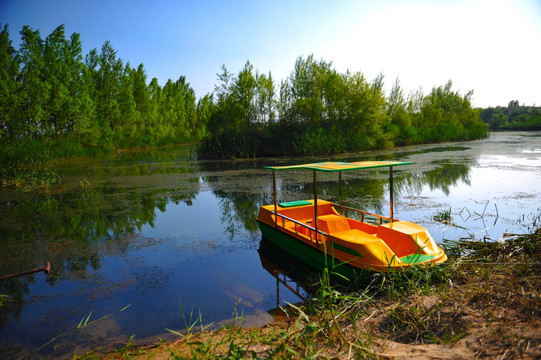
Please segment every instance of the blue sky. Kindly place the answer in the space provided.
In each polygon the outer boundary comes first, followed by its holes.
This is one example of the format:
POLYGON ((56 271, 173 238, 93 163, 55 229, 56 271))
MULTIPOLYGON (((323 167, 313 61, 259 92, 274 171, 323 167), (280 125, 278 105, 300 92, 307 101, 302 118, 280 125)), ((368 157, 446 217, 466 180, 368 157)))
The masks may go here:
POLYGON ((397 77, 406 93, 421 87, 426 93, 452 79, 455 89, 463 94, 474 89, 473 104, 480 107, 506 105, 511 100, 518 100, 522 104, 541 106, 541 0, 433 0, 295 1, 291 0, 207 1, 0 0, 0 23, 9 25, 10 37, 15 47, 19 47, 19 32, 25 24, 40 31, 43 39, 59 25, 65 24, 67 38, 75 31, 81 35, 84 56, 92 48, 100 49, 105 41, 110 40, 118 57, 135 67, 143 63, 149 79, 156 77, 162 85, 168 80, 185 76, 200 97, 213 90, 222 64, 236 74, 248 59, 261 74, 271 72, 277 84, 289 75, 297 57, 314 54, 315 58, 331 62, 339 72, 360 71, 371 81, 380 72, 385 75, 386 90, 390 88, 397 77))

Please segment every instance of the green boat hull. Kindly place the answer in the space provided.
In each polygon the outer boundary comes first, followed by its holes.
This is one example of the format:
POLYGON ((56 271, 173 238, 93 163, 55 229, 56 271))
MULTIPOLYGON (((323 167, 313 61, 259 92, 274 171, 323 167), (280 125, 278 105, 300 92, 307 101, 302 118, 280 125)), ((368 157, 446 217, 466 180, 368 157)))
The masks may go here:
POLYGON ((275 246, 305 263, 316 270, 322 272, 326 267, 334 278, 351 281, 362 278, 371 273, 370 271, 355 268, 338 260, 330 254, 325 254, 321 251, 302 242, 273 227, 259 221, 259 226, 263 237, 275 246))

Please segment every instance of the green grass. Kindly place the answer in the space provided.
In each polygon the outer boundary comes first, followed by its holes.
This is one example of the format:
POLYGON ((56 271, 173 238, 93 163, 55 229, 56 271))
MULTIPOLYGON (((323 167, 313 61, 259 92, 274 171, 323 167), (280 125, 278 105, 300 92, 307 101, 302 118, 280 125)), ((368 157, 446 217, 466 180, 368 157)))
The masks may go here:
POLYGON ((449 210, 445 210, 433 216, 433 220, 441 222, 445 224, 450 224, 452 221, 451 208, 447 209, 449 210))

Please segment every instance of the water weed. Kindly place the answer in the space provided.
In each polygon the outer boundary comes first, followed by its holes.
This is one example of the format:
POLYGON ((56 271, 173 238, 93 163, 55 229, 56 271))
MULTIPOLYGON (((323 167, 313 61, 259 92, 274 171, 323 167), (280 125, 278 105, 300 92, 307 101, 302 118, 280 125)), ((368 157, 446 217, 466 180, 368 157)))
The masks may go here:
POLYGON ((441 222, 445 224, 450 224, 452 220, 451 212, 451 208, 447 209, 449 210, 445 210, 433 216, 433 220, 441 222))

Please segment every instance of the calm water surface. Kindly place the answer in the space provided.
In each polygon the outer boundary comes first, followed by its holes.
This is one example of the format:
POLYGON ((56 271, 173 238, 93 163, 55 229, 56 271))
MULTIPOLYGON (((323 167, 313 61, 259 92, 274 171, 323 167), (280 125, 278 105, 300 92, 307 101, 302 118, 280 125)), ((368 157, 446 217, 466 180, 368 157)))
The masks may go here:
MULTIPOLYGON (((141 343, 176 337, 165 329, 181 331, 199 319, 215 328, 243 314, 245 326, 272 322, 278 304, 297 303, 299 298, 276 281, 269 271, 268 261, 258 253, 261 239, 255 219, 259 206, 272 202, 272 175, 262 166, 318 161, 312 158, 267 159, 255 161, 198 161, 188 146, 133 153, 122 153, 94 159, 72 159, 63 166, 63 183, 46 194, 0 189, 0 276, 43 266, 49 260, 53 270, 47 275, 40 273, 0 282, 3 303, 0 307, 0 358, 72 357, 92 349, 120 347, 132 336, 141 343)), ((428 228, 436 240, 467 238, 498 240, 506 233, 528 232, 541 215, 541 132, 492 134, 489 139, 473 142, 417 146, 379 152, 333 157, 339 161, 378 160, 412 161, 414 165, 397 168, 395 172, 395 217, 416 222, 428 228), (433 216, 450 209, 454 226, 443 225, 433 220, 433 216)), ((383 170, 343 173, 345 205, 388 215, 388 172, 383 170)), ((311 172, 279 173, 279 200, 298 200, 312 197, 311 172)), ((338 201, 337 174, 319 175, 318 191, 321 198, 338 201)))

